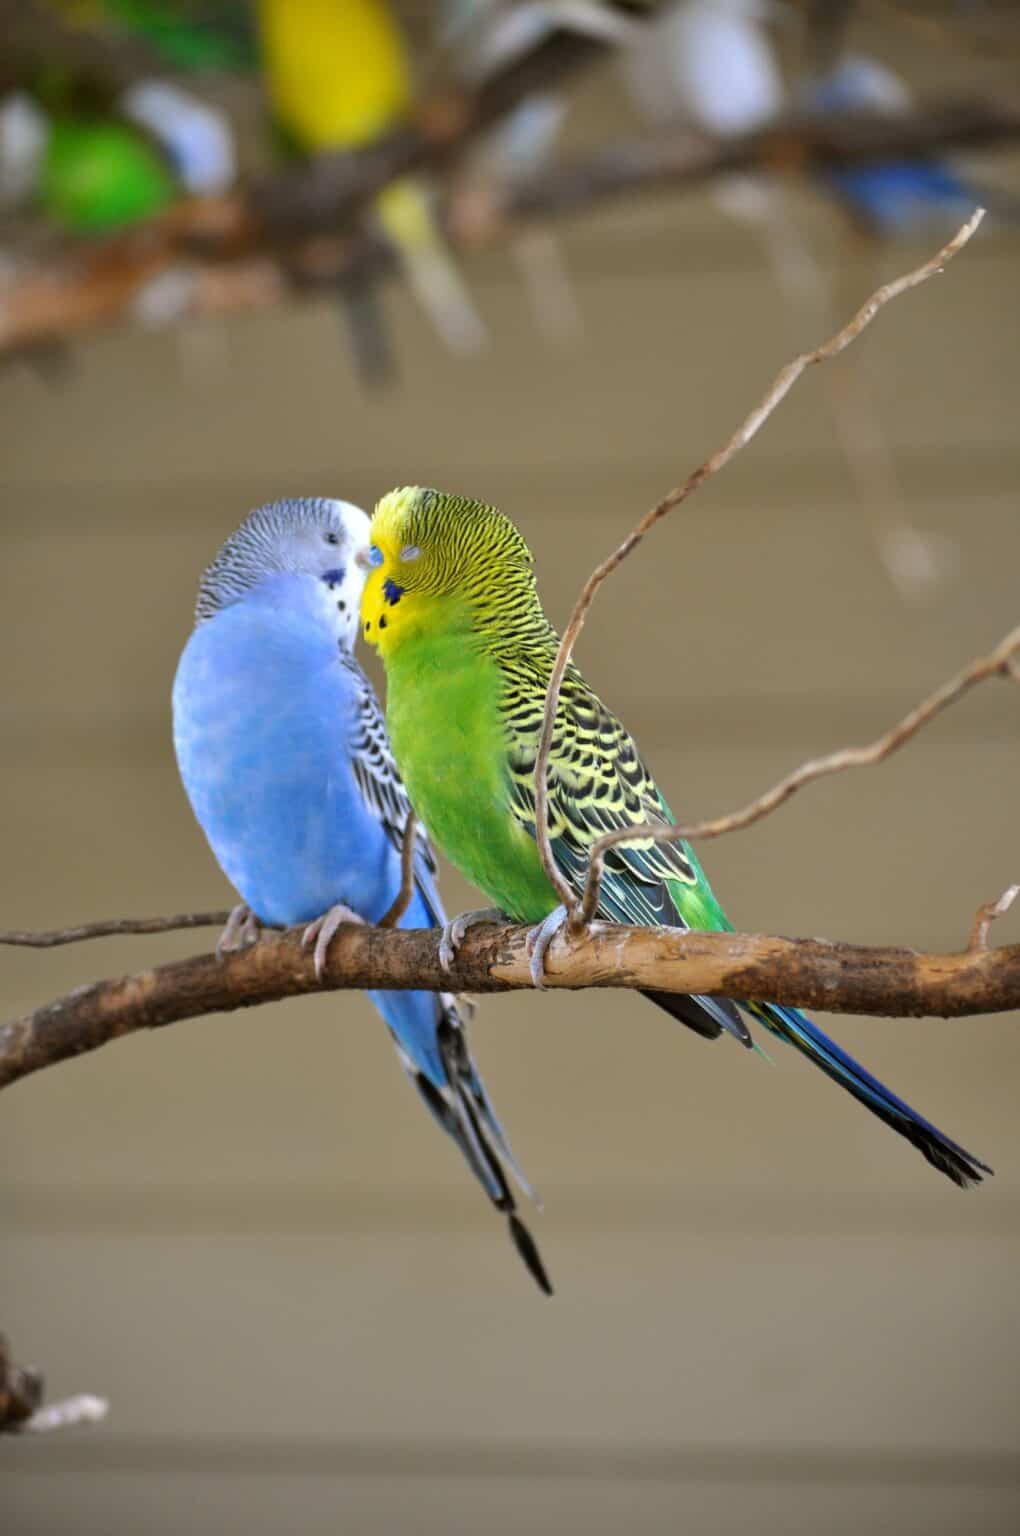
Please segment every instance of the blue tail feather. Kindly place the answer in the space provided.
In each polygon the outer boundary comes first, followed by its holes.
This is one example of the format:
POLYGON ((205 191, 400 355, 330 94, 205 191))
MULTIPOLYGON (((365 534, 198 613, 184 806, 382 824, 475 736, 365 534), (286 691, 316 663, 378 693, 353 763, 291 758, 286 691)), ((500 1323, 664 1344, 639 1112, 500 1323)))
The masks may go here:
POLYGON ((994 1171, 946 1136, 880 1082, 799 1011, 771 1004, 748 1004, 749 1011, 773 1033, 792 1045, 893 1129, 910 1141, 931 1164, 961 1187, 966 1188, 981 1181, 983 1175, 994 1171))
POLYGON ((518 1216, 516 1205, 501 1160, 501 1156, 527 1196, 535 1198, 515 1159, 468 1050, 465 1034, 454 998, 448 994, 406 991, 369 993, 385 1019, 408 1077, 438 1124, 448 1133, 495 1207, 506 1216, 511 1240, 534 1279, 545 1294, 552 1295, 552 1286, 536 1244, 518 1216))

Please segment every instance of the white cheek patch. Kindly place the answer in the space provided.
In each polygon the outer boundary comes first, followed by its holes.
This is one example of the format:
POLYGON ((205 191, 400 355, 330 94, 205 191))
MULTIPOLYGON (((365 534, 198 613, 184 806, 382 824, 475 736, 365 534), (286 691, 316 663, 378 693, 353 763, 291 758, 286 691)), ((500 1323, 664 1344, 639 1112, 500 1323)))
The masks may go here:
POLYGON ((332 505, 341 522, 351 553, 369 544, 368 534, 371 521, 365 512, 354 504, 346 501, 334 500, 332 505))
POLYGON ((343 571, 342 581, 332 584, 332 589, 324 595, 328 598, 341 643, 349 650, 353 648, 354 640, 360 626, 360 605, 367 572, 360 567, 354 558, 357 552, 368 544, 369 516, 355 504, 341 500, 332 500, 332 506, 342 526, 344 537, 337 551, 337 564, 343 571))
POLYGON ((343 555, 348 556, 343 580, 334 586, 327 594, 342 641, 348 649, 352 648, 360 622, 360 604, 366 576, 353 560, 353 550, 345 550, 343 555))

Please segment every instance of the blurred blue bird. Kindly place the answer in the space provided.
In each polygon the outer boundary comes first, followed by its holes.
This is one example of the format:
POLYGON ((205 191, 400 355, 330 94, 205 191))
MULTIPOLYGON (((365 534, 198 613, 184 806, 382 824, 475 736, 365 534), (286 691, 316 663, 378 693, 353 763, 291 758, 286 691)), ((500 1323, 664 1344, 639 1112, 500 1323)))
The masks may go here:
MULTIPOLYGON (((926 227, 961 222, 989 198, 960 175, 944 160, 925 156, 887 159, 824 172, 820 178, 835 194, 857 224, 873 234, 892 237, 923 233, 926 227)), ((883 64, 863 55, 846 55, 830 73, 809 83, 802 96, 805 109, 825 116, 861 112, 892 117, 910 112, 913 97, 904 82, 883 64)))
MULTIPOLYGON (((367 515, 350 503, 326 498, 277 501, 253 511, 225 543, 201 579, 192 634, 183 651, 173 689, 174 742, 183 785, 215 856, 242 898, 221 938, 219 952, 256 940, 259 924, 307 924, 303 942, 315 945, 316 970, 321 972, 330 940, 342 921, 383 919, 401 889, 401 850, 411 808, 394 763, 378 701, 352 652, 365 573, 354 556, 367 545, 367 515)), ((531 1274, 546 1293, 552 1290, 534 1241, 517 1215, 504 1164, 529 1194, 469 1052, 464 1025, 453 996, 422 991, 373 991, 368 994, 390 1029, 402 1064, 430 1111, 455 1142, 496 1208, 506 1214, 512 1239, 531 1274)), ((416 835, 415 890, 401 927, 435 927, 445 923, 432 849, 420 828, 416 835)))

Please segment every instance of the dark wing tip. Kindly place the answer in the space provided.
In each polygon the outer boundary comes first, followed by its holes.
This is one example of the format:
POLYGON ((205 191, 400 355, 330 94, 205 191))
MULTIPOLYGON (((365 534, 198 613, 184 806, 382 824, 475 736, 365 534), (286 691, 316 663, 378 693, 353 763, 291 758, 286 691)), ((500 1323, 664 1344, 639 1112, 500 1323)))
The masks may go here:
POLYGON ((753 1048, 754 1042, 749 1029, 734 1003, 723 997, 696 996, 644 989, 641 994, 704 1038, 717 1038, 724 1030, 746 1048, 753 1048))
POLYGON ((932 1136, 925 1125, 904 1132, 927 1160, 962 1189, 974 1188, 982 1183, 985 1175, 994 1176, 993 1169, 939 1133, 932 1136))
POLYGON ((552 1296, 554 1291, 536 1244, 529 1232, 514 1211, 508 1211, 508 1220, 510 1235, 519 1254, 532 1277, 545 1295, 552 1296))

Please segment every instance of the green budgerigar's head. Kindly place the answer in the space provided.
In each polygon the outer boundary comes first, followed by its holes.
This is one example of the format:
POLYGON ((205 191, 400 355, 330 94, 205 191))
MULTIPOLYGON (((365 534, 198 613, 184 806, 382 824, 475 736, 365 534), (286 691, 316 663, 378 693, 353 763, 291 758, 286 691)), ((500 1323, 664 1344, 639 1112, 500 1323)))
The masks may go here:
POLYGON ((420 487, 407 487, 392 491, 378 502, 369 529, 370 547, 364 557, 369 573, 362 600, 362 627, 365 638, 386 658, 410 637, 453 627, 484 629, 505 627, 509 623, 539 613, 531 552, 515 525, 494 507, 472 499, 420 487))

